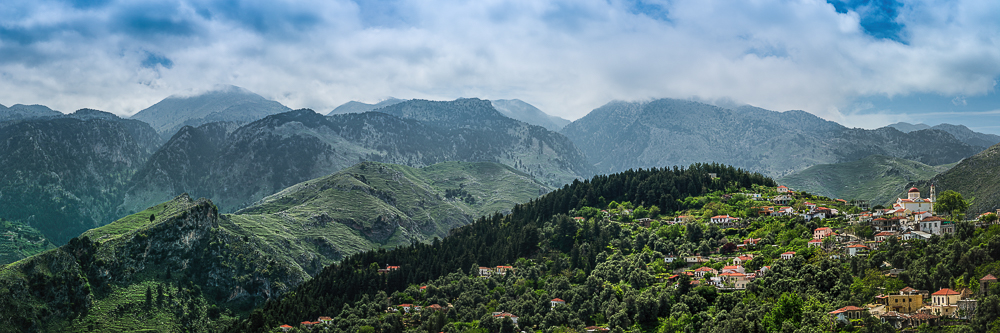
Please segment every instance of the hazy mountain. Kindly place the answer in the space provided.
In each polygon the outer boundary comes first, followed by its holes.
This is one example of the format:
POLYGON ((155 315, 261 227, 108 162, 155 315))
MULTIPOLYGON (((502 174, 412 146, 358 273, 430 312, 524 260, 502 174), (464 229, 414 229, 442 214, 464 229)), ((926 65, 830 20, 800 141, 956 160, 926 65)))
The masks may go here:
POLYGON ((28 105, 16 104, 8 108, 0 104, 0 121, 44 117, 57 116, 62 115, 62 113, 51 109, 42 105, 28 105))
POLYGON ((988 134, 975 132, 963 125, 940 124, 931 128, 934 129, 941 130, 951 134, 961 141, 976 147, 981 147, 980 151, 998 143, 1000 143, 1000 136, 992 134, 988 134))
POLYGON ((85 230, 108 223, 118 217, 110 213, 119 203, 127 181, 159 146, 159 137, 149 125, 137 120, 122 119, 109 113, 84 109, 73 114, 0 123, 0 197, 0 218, 24 222, 40 231, 54 243, 61 244, 85 230))
POLYGON ((491 101, 493 107, 503 114, 513 119, 519 120, 530 124, 544 127, 552 131, 558 131, 571 122, 570 121, 559 117, 549 115, 540 110, 532 105, 517 99, 511 100, 495 100, 491 101))
POLYGON ((406 119, 379 112, 341 114, 325 117, 310 110, 298 110, 275 115, 243 126, 227 135, 223 128, 212 124, 183 128, 160 149, 131 180, 119 214, 127 214, 185 192, 212 199, 225 212, 235 211, 291 185, 338 171, 362 161, 373 161, 421 167, 447 161, 491 161, 509 165, 550 185, 563 185, 591 171, 582 155, 565 136, 504 117, 490 107, 488 101, 459 100, 454 102, 407 101, 387 108, 418 109, 432 113, 435 108, 447 109, 444 113, 479 113, 484 106, 496 116, 488 119, 440 123, 406 119))
POLYGON ((778 182, 795 190, 811 193, 833 198, 869 200, 874 205, 880 204, 884 205, 895 200, 899 194, 906 191, 907 185, 919 180, 928 180, 952 165, 936 167, 913 161, 878 155, 872 155, 861 159, 845 163, 816 165, 806 169, 778 179, 778 182))
POLYGON ((161 101, 135 114, 131 118, 143 121, 150 124, 156 131, 167 139, 184 126, 197 126, 207 123, 220 121, 246 123, 261 119, 269 115, 290 111, 288 107, 239 87, 231 86, 225 86, 218 89, 191 96, 176 95, 168 97, 161 101))
POLYGON ((361 113, 370 111, 391 105, 397 104, 404 101, 403 100, 390 97, 387 99, 374 104, 369 104, 355 101, 351 101, 339 106, 326 115, 329 115, 352 113, 361 113))
POLYGON ((917 124, 912 124, 905 122, 900 122, 893 124, 887 126, 889 127, 895 128, 905 133, 909 133, 910 132, 920 130, 929 129, 932 127, 923 123, 917 124))
POLYGON ((696 102, 670 99, 661 99, 649 102, 612 102, 566 126, 561 132, 572 140, 588 157, 598 170, 605 172, 660 166, 685 165, 697 162, 719 162, 774 176, 782 176, 819 164, 829 164, 853 161, 875 154, 913 160, 930 165, 948 164, 975 154, 978 149, 960 141, 947 132, 929 129, 906 133, 887 127, 874 130, 851 129, 802 111, 777 112, 746 106, 730 110, 696 102))
POLYGON ((1000 185, 997 181, 1000 177, 1000 144, 991 147, 975 155, 963 160, 950 169, 935 176, 928 181, 919 182, 915 184, 923 189, 932 184, 936 185, 938 194, 944 191, 951 190, 961 193, 966 200, 973 199, 969 211, 972 215, 1000 209, 1000 185))
POLYGON ((907 133, 920 130, 929 129, 934 129, 944 131, 950 133, 957 139, 972 146, 980 148, 979 150, 985 149, 995 144, 1000 143, 1000 136, 992 134, 988 134, 975 132, 963 125, 955 125, 944 123, 932 127, 925 124, 917 124, 915 125, 903 122, 887 125, 907 133))

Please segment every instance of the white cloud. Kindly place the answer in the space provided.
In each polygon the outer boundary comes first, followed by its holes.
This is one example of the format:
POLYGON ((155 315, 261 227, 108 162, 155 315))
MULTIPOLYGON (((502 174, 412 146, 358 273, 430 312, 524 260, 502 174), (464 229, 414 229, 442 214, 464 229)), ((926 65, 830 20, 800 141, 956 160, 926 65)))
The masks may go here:
POLYGON ((849 125, 891 120, 892 115, 844 111, 857 96, 921 93, 974 96, 993 90, 1000 72, 999 3, 988 1, 906 1, 897 20, 904 26, 907 44, 866 35, 857 12, 838 13, 824 1, 665 1, 668 22, 633 13, 626 2, 589 0, 557 1, 428 1, 406 0, 358 5, 347 0, 286 2, 244 1, 234 8, 208 1, 163 0, 151 4, 157 11, 112 1, 107 7, 78 9, 56 1, 3 3, 0 11, 12 19, 0 24, 0 86, 0 104, 39 103, 68 112, 85 106, 131 115, 169 95, 224 84, 238 85, 295 108, 308 107, 324 112, 350 100, 376 100, 384 97, 446 99, 469 97, 523 99, 550 113, 574 119, 609 101, 670 97, 736 101, 776 110, 801 109, 849 125), (173 66, 142 67, 147 54, 161 55, 171 61, 173 66))

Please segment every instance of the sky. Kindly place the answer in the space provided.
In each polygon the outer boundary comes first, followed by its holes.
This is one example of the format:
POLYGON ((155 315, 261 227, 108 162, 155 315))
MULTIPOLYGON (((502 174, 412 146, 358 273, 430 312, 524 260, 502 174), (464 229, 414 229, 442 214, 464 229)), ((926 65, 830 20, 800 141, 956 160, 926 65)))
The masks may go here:
POLYGON ((41 104, 65 112, 87 107, 129 116, 171 95, 192 94, 223 85, 237 85, 294 108, 311 108, 323 114, 348 101, 376 102, 387 97, 449 100, 465 97, 524 100, 553 115, 574 120, 613 100, 690 99, 719 104, 748 104, 777 111, 803 110, 850 127, 877 128, 894 122, 963 124, 977 131, 1000 134, 1000 1, 930 0, 698 0, 523 0, 430 1, 268 0, 255 1, 145 0, 4 0, 0 10, 0 104, 41 104))

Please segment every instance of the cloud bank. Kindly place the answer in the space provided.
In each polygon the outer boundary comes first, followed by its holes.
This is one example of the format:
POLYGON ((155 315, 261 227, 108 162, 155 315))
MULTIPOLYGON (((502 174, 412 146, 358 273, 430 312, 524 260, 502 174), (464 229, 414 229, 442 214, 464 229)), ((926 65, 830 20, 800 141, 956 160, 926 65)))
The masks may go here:
POLYGON ((375 101, 385 97, 443 99, 463 97, 520 98, 552 114, 574 119, 611 100, 636 100, 663 97, 734 101, 776 110, 801 109, 850 126, 871 127, 907 111, 897 109, 890 114, 858 107, 857 99, 872 95, 892 99, 926 93, 958 98, 995 95, 1000 66, 1000 1, 968 1, 760 0, 748 1, 598 0, 364 1, 326 0, 214 1, 37 0, 3 2, 0 11, 0 104, 43 104, 66 112, 89 106, 128 116, 172 94, 226 84, 241 86, 294 108, 307 107, 323 112, 350 100, 375 101))

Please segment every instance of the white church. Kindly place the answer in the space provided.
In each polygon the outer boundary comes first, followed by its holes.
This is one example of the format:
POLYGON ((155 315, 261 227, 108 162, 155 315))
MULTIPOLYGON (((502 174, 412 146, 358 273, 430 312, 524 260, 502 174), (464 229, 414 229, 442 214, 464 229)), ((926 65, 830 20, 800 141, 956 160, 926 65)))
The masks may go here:
POLYGON ((931 184, 930 189, 929 198, 921 198, 919 189, 915 187, 909 188, 906 199, 898 198, 896 202, 893 206, 894 209, 902 209, 913 213, 920 212, 933 212, 933 205, 936 200, 935 186, 931 184))

